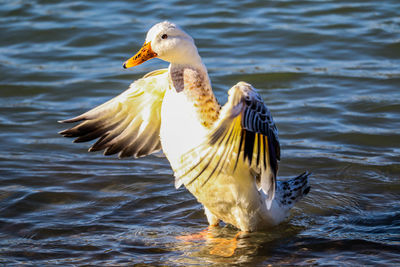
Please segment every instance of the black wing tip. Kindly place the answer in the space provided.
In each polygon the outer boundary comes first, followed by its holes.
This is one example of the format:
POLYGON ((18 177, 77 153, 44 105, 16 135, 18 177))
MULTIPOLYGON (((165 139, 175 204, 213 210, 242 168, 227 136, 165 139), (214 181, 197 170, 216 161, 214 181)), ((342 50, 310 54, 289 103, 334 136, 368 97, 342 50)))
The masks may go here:
POLYGON ((66 130, 59 131, 58 134, 62 135, 64 137, 73 138, 71 137, 76 137, 70 130, 72 129, 64 129, 66 130))
POLYGON ((121 150, 121 149, 120 145, 111 145, 107 147, 106 147, 103 153, 104 156, 107 156, 116 154, 120 152, 121 150))
POLYGON ((79 122, 83 120, 86 120, 87 118, 82 116, 78 116, 76 117, 64 120, 60 120, 56 121, 59 123, 72 123, 79 122))
POLYGON ((91 146, 88 150, 88 152, 96 152, 104 150, 104 148, 98 148, 93 145, 94 146, 91 146))
POLYGON ((74 140, 73 139, 73 143, 81 143, 89 141, 90 141, 92 140, 88 140, 83 137, 84 136, 80 136, 74 140))
MULTIPOLYGON (((80 115, 79 116, 72 118, 64 120, 58 120, 57 123, 74 123, 79 122, 83 120, 87 120, 86 116, 80 115)), ((72 130, 75 127, 67 129, 58 132, 58 134, 62 135, 64 137, 77 137, 81 136, 78 134, 77 136, 76 131, 72 130)), ((78 140, 77 142, 79 142, 78 140)))

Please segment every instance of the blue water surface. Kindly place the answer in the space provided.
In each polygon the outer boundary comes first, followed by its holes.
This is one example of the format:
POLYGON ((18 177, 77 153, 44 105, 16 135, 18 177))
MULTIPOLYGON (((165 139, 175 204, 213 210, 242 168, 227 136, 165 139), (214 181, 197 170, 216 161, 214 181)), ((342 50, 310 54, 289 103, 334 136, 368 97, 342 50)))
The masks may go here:
MULTIPOLYGON (((400 7, 400 1, 206 1, 87 1, 11 0, 0 2, 0 261, 2 265, 121 266, 140 264, 144 266, 238 265, 249 266, 284 265, 399 265, 400 243, 400 7), (155 59, 133 69, 123 70, 121 64, 141 47, 149 27, 162 20, 170 20, 180 25, 193 37, 209 73, 216 94, 221 103, 226 102, 228 89, 242 79, 257 88, 272 112, 279 130, 282 153, 278 179, 287 179, 307 170, 312 172, 310 193, 293 210, 289 220, 266 231, 253 233, 239 240, 234 256, 226 257, 210 254, 217 244, 203 239, 184 241, 178 237, 198 233, 208 226, 201 206, 185 188, 175 190, 172 172, 166 158, 153 155, 139 159, 120 159, 86 151, 90 144, 75 144, 56 133, 66 127, 56 122, 78 115, 115 96, 127 88, 132 81, 155 69, 167 67, 167 63, 155 59)), ((228 225, 211 230, 215 237, 228 239, 234 237, 238 230, 228 225)))

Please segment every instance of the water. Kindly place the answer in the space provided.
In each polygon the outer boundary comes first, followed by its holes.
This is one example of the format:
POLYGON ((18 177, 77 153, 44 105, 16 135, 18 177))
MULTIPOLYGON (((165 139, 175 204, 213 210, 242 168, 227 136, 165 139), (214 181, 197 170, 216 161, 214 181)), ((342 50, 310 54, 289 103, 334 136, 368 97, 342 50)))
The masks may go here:
MULTIPOLYGON (((146 264, 151 265, 240 265, 247 266, 284 265, 400 265, 400 156, 400 1, 244 1, 203 1, 197 4, 186 1, 1 1, 0 10, 0 175, 0 263, 6 265, 91 265, 96 266, 146 264), (279 174, 282 179, 292 177, 307 169, 313 172, 311 193, 293 210, 290 220, 267 231, 255 233, 239 241, 238 248, 232 257, 222 257, 209 254, 215 244, 203 240, 183 242, 175 237, 199 232, 208 225, 198 202, 184 189, 175 190, 171 170, 165 158, 151 156, 137 160, 105 157, 98 153, 87 153, 88 144, 73 144, 56 133, 66 127, 55 122, 79 114, 107 100, 127 88, 130 82, 155 69, 166 67, 165 61, 153 60, 133 69, 123 70, 122 63, 140 48, 149 26, 164 19, 173 20, 193 36, 209 72, 216 94, 223 104, 226 100, 226 91, 240 79, 249 82, 258 88, 272 112, 280 132, 282 155, 279 174)), ((237 231, 228 225, 213 230, 214 236, 231 239, 237 231)))

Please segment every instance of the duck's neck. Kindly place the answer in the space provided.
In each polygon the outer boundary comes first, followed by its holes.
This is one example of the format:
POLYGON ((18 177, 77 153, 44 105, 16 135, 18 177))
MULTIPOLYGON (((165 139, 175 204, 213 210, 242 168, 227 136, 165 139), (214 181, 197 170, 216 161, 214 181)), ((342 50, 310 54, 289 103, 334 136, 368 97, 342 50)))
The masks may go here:
POLYGON ((172 90, 176 90, 176 94, 185 94, 187 101, 191 102, 199 120, 203 126, 207 128, 211 127, 218 118, 220 109, 220 106, 217 101, 212 90, 207 71, 201 60, 192 64, 170 64, 169 71, 170 79, 173 86, 172 90))
POLYGON ((179 169, 182 162, 181 158, 186 152, 202 143, 219 115, 219 106, 212 91, 207 72, 203 64, 193 65, 171 64, 169 68, 169 78, 170 88, 165 94, 161 111, 161 122, 160 135, 163 151, 170 163, 173 170, 179 169))

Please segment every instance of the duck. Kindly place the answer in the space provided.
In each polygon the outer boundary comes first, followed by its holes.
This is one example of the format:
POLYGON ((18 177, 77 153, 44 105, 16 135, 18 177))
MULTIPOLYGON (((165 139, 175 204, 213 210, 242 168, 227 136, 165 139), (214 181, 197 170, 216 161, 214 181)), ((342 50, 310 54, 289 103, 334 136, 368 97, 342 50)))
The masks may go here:
POLYGON ((233 225, 241 231, 251 232, 269 228, 286 220, 290 213, 290 209, 310 191, 309 178, 310 173, 305 172, 289 180, 277 180, 278 164, 280 157, 280 146, 277 127, 269 110, 259 93, 251 84, 241 81, 228 90, 228 99, 225 105, 221 106, 214 95, 208 73, 192 37, 174 23, 166 21, 155 24, 148 31, 143 45, 137 53, 122 64, 125 69, 137 66, 153 58, 157 58, 169 63, 168 68, 152 71, 132 83, 126 91, 106 102, 76 117, 60 121, 62 123, 76 123, 76 125, 59 133, 65 137, 73 137, 76 143, 96 140, 88 151, 104 151, 104 155, 118 154, 120 158, 127 157, 139 158, 162 151, 168 160, 174 173, 176 189, 184 186, 203 206, 209 227, 217 226, 222 222, 233 225))

